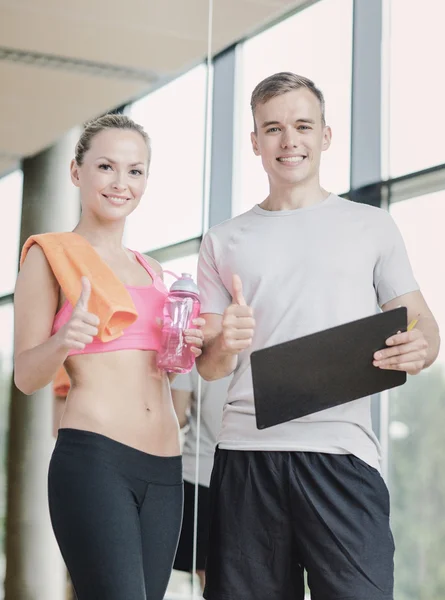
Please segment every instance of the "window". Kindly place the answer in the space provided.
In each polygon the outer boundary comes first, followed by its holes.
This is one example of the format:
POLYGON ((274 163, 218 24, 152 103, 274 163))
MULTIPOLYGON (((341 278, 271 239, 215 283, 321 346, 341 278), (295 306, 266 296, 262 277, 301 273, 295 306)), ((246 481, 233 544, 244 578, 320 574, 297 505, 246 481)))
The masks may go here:
MULTIPOLYGON (((443 347, 437 362, 416 377, 409 377, 406 385, 389 391, 389 484, 392 500, 392 525, 397 547, 396 558, 396 584, 395 597, 399 600, 443 600, 445 587, 445 570, 443 559, 445 552, 445 522, 443 518, 443 507, 445 503, 445 479, 443 475, 445 463, 445 437, 443 433, 445 418, 445 348, 443 347)), ((443 224, 445 220, 445 190, 420 197, 398 202, 391 205, 391 212, 403 235, 414 271, 422 291, 442 330, 445 331, 445 281, 440 269, 441 257, 445 256, 445 239, 443 235, 443 224)))
POLYGON ((7 207, 0 222, 0 254, 2 258, 0 269, 0 295, 12 293, 14 288, 18 270, 20 234, 20 225, 21 215, 23 178, 22 171, 14 171, 14 172, 0 179, 0 198, 4 207, 7 207))
MULTIPOLYGON (((197 271, 198 255, 194 254, 163 262, 161 267, 165 270, 169 270, 173 272, 179 276, 183 273, 188 273, 192 275, 193 279, 196 284, 197 276, 197 271)), ((165 282, 168 288, 174 282, 174 278, 169 274, 165 274, 164 277, 165 282)))
POLYGON ((130 109, 130 116, 144 127, 152 141, 152 159, 146 192, 139 207, 128 219, 125 235, 125 243, 134 250, 147 251, 199 236, 202 232, 205 113, 206 67, 202 65, 134 103, 130 109))
POLYGON ((445 87, 443 79, 443 58, 445 54, 445 38, 443 34, 443 25, 445 18, 445 3, 438 0, 425 0, 421 3, 398 0, 391 0, 389 4, 389 108, 389 157, 391 178, 427 168, 445 162, 445 152, 443 146, 443 140, 445 136, 445 122, 443 118, 443 112, 445 104, 445 87))
POLYGON ((259 158, 254 156, 249 139, 252 128, 252 118, 250 106, 250 96, 255 86, 264 78, 278 71, 292 71, 310 78, 324 93, 326 104, 326 121, 332 127, 333 135, 331 149, 322 155, 321 184, 330 191, 341 194, 349 189, 350 159, 352 49, 352 0, 323 0, 289 18, 246 42, 242 47, 239 63, 239 97, 235 102, 240 108, 238 119, 239 125, 235 126, 236 161, 235 170, 235 188, 233 214, 239 214, 260 202, 268 195, 268 183, 259 158))
POLYGON ((7 450, 6 445, 8 430, 8 414, 10 395, 10 389, 13 364, 13 309, 12 304, 7 304, 0 307, 0 466, 1 464, 0 473, 0 574, 3 582, 3 576, 4 562, 1 557, 4 545, 6 502, 6 471, 7 467, 6 454, 7 450))

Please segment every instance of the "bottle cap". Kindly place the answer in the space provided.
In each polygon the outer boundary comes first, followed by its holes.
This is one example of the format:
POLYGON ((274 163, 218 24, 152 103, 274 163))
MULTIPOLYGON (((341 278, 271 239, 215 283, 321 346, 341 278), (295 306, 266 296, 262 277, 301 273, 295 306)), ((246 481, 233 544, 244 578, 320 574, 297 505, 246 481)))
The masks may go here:
POLYGON ((180 278, 175 281, 170 288, 171 292, 179 291, 192 293, 199 296, 199 290, 197 286, 193 280, 191 274, 187 273, 182 273, 180 278))

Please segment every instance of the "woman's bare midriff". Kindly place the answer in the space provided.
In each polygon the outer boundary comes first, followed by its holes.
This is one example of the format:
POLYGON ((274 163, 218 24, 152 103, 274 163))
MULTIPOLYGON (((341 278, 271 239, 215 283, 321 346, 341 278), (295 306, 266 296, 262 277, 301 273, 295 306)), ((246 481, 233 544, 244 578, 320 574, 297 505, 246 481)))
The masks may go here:
POLYGON ((79 429, 98 433, 147 453, 162 456, 175 456, 180 454, 178 421, 172 403, 169 380, 166 374, 156 368, 156 351, 123 350, 114 352, 72 356, 66 361, 65 366, 71 379, 71 385, 60 427, 79 429))

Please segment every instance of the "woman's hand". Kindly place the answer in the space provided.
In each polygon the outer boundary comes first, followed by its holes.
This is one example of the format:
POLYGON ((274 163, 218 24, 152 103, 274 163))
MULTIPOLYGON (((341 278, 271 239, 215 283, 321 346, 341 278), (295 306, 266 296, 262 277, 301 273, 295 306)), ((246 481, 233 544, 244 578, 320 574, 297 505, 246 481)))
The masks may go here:
POLYGON ((192 321, 192 323, 196 327, 194 328, 184 330, 185 342, 190 346, 190 350, 192 351, 196 358, 202 354, 203 343, 204 341, 204 336, 202 328, 205 324, 205 319, 201 318, 197 318, 192 321))
POLYGON ((87 345, 91 343, 98 332, 99 318, 98 316, 88 312, 88 303, 91 293, 91 286, 90 282, 86 277, 82 277, 82 290, 78 301, 72 312, 70 319, 55 335, 59 338, 61 347, 68 351, 73 350, 83 350, 87 345))

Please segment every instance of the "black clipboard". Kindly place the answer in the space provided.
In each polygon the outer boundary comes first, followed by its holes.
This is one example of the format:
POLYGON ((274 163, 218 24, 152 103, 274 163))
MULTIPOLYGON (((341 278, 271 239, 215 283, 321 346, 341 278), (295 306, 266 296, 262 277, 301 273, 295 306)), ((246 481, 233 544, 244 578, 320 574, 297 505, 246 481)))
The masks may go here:
POLYGON ((251 354, 251 363, 257 428, 262 429, 295 419, 386 390, 406 383, 406 372, 380 369, 372 365, 374 352, 387 347, 385 342, 390 336, 407 330, 407 307, 400 307, 395 309, 377 314, 287 342, 256 351, 251 354))

